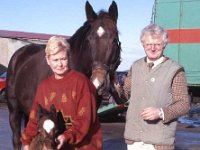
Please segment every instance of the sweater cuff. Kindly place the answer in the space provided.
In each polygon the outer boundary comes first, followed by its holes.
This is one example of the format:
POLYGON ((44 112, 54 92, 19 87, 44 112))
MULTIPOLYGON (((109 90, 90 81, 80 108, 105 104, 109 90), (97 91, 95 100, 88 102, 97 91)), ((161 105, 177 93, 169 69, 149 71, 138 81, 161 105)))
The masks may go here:
POLYGON ((30 145, 30 141, 28 140, 24 140, 26 139, 21 138, 21 141, 23 146, 28 145, 30 145))
POLYGON ((72 131, 71 132, 69 128, 68 130, 63 133, 65 137, 65 141, 70 144, 75 144, 75 142, 76 142, 74 137, 72 131))
POLYGON ((32 138, 25 133, 25 128, 24 131, 23 130, 22 135, 20 139, 22 143, 23 146, 28 145, 30 145, 32 138))

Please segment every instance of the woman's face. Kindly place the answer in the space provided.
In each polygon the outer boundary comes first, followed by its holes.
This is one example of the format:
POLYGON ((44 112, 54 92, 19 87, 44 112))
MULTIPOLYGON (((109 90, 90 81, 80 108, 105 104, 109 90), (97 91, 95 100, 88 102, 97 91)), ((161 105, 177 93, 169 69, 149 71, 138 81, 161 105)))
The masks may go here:
POLYGON ((67 54, 67 51, 59 51, 59 52, 53 55, 48 55, 50 56, 46 58, 47 62, 48 66, 49 65, 52 70, 54 74, 56 79, 60 79, 64 77, 63 76, 69 69, 67 54))
POLYGON ((149 35, 145 35, 143 39, 144 42, 143 43, 144 50, 147 56, 150 61, 154 61, 158 59, 163 55, 164 47, 163 37, 162 35, 154 36, 149 35))

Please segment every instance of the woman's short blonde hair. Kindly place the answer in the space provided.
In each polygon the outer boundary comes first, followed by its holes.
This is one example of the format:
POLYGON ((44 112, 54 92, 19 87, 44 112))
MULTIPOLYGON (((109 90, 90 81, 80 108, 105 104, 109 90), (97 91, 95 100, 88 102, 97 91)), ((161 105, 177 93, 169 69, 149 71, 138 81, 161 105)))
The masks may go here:
POLYGON ((48 41, 47 46, 46 44, 45 52, 47 57, 51 55, 54 55, 61 51, 67 51, 67 54, 70 49, 70 45, 64 37, 58 36, 52 36, 48 41))

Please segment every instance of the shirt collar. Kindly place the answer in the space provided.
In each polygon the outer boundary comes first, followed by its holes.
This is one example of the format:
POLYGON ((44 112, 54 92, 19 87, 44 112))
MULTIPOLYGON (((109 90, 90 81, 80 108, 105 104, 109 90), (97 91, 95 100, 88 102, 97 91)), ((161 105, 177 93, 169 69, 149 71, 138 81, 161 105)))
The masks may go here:
POLYGON ((161 57, 155 61, 150 61, 147 56, 147 63, 153 62, 153 64, 154 64, 152 68, 156 67, 157 65, 162 63, 165 59, 165 57, 163 56, 161 57))

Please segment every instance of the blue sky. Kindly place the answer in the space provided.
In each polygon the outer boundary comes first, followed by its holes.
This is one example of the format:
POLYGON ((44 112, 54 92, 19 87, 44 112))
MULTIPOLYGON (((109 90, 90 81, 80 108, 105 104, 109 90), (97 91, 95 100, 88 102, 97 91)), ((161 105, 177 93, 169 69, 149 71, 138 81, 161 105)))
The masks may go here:
MULTIPOLYGON (((86 0, 17 0, 19 1, 11 0, 1 0, 0 9, 0 30, 23 31, 27 32, 42 33, 52 34, 69 35, 69 36, 75 33, 76 30, 86 21, 85 10, 85 4, 86 0)), ((122 44, 122 63, 117 69, 121 71, 129 69, 133 61, 139 58, 144 56, 143 48, 141 46, 139 39, 142 28, 149 24, 151 20, 152 11, 154 0, 115 0, 118 6, 118 29, 120 34, 119 37, 122 44)), ((89 0, 89 2, 93 7, 94 11, 98 12, 101 9, 107 10, 112 2, 112 0, 89 0)))

